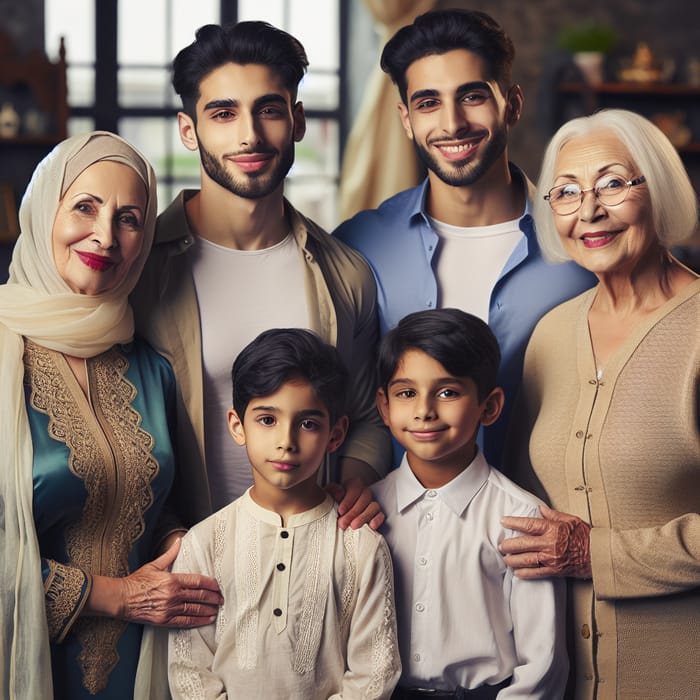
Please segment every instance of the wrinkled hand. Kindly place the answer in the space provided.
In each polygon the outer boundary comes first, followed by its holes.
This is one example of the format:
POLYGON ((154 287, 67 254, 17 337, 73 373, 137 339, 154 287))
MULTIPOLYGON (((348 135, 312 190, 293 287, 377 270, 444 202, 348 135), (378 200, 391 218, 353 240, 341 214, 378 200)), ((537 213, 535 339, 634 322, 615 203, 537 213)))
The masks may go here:
POLYGON ((357 529, 368 523, 373 530, 377 530, 384 520, 384 515, 379 505, 373 498, 371 490, 359 479, 353 478, 346 481, 343 486, 336 484, 327 484, 326 489, 338 504, 339 517, 338 526, 345 530, 349 525, 352 529, 357 529))
POLYGON ((195 627, 209 624, 215 620, 219 605, 223 603, 218 584, 215 579, 199 574, 173 574, 168 571, 179 551, 181 539, 178 539, 165 553, 121 580, 121 600, 117 617, 132 622, 169 627, 195 627))
POLYGON ((530 518, 507 516, 501 518, 501 524, 505 527, 526 534, 503 540, 499 547, 506 564, 515 570, 515 575, 524 579, 534 579, 555 576, 566 576, 587 579, 592 577, 590 553, 590 526, 578 517, 553 510, 545 506, 540 506, 541 518, 530 518))

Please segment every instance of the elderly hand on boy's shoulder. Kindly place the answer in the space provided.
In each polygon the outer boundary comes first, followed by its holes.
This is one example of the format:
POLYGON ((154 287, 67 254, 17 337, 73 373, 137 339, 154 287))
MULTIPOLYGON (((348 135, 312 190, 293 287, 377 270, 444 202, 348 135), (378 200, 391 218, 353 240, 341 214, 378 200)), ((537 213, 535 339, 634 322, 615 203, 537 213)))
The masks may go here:
POLYGON ((343 485, 331 483, 326 486, 326 490, 338 502, 338 526, 342 529, 349 527, 357 529, 368 523, 372 529, 377 530, 384 521, 384 515, 378 503, 374 498, 369 486, 356 476, 346 480, 343 485))

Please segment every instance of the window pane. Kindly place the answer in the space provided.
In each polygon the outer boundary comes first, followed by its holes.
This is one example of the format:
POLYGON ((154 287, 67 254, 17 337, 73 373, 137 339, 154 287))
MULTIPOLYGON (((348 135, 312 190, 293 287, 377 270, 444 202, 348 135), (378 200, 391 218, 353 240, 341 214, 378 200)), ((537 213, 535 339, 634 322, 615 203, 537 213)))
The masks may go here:
MULTIPOLYGON (((265 3, 258 0, 239 0, 238 5, 238 17, 239 21, 250 20, 259 20, 266 21, 280 28, 285 29, 285 6, 289 3, 284 0, 265 0, 265 3)), ((303 4, 306 0, 295 0, 303 4)))
POLYGON ((205 23, 218 22, 219 16, 219 0, 146 0, 118 0, 118 59, 121 65, 167 65, 179 50, 193 41, 195 30, 205 23))
POLYGON ((334 110, 338 107, 339 99, 339 77, 336 73, 326 74, 314 73, 310 71, 302 80, 299 91, 299 98, 303 103, 306 109, 334 110))
POLYGON ((171 86, 169 71, 163 68, 158 69, 136 68, 122 68, 118 74, 119 103, 123 107, 130 107, 137 106, 144 107, 179 106, 175 93, 171 86))
POLYGON ((306 50, 311 70, 338 70, 339 64, 338 2, 317 2, 317 0, 295 0, 289 2, 289 25, 283 28, 287 30, 303 44, 306 50))
POLYGON ((90 67, 70 66, 70 59, 67 54, 67 60, 69 63, 67 70, 67 98, 70 106, 85 106, 92 107, 94 103, 94 68, 90 67))
POLYGON ((45 0, 45 44, 48 55, 53 58, 58 55, 60 37, 64 36, 66 47, 66 58, 69 63, 94 63, 95 56, 94 49, 94 0, 45 0))
POLYGON ((338 139, 338 123, 334 120, 326 119, 307 120, 306 133, 302 141, 296 144, 296 160, 291 172, 291 176, 324 175, 331 177, 335 177, 339 170, 338 157, 339 150, 338 139))
POLYGON ((69 117, 67 125, 67 130, 68 136, 80 135, 86 133, 95 129, 93 118, 83 117, 69 117))

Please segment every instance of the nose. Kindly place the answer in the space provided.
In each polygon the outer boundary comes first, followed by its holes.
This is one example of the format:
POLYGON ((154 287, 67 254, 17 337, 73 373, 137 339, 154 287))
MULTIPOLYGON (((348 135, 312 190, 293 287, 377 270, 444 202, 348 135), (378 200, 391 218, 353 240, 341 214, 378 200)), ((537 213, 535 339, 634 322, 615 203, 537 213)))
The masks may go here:
POLYGON ((587 189, 582 192, 582 200, 579 212, 579 217, 581 221, 592 221, 599 217, 603 212, 604 208, 600 203, 593 189, 587 189))
POLYGON ((277 438, 278 444, 278 449, 281 449, 284 453, 294 452, 297 446, 296 433, 291 426, 286 427, 281 425, 278 430, 277 438))
POLYGON ((116 232, 116 223, 107 212, 101 212, 95 222, 93 239, 102 249, 107 250, 119 247, 119 241, 116 232))
POLYGON ((444 132, 450 135, 456 135, 461 131, 468 128, 468 121, 464 112, 459 104, 452 102, 446 102, 441 111, 441 126, 444 132))
POLYGON ((417 400, 415 407, 415 419, 423 421, 435 420, 436 414, 433 402, 431 397, 422 397, 417 400))
POLYGON ((253 146, 258 144, 261 140, 258 131, 258 127, 255 115, 249 112, 242 111, 238 118, 239 138, 239 142, 241 146, 253 146))

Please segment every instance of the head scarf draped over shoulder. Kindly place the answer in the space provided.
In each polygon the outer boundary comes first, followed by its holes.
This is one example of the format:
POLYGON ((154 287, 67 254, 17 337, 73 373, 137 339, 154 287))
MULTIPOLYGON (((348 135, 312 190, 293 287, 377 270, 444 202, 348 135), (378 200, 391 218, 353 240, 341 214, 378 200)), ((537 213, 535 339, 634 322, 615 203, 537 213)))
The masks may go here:
POLYGON ((96 132, 64 140, 38 165, 20 207, 21 233, 13 251, 9 283, 0 286, 0 394, 3 399, 0 426, 0 578, 0 696, 24 700, 52 697, 51 664, 39 548, 33 517, 33 451, 24 395, 23 335, 45 347, 74 356, 91 357, 133 339, 134 323, 128 296, 137 281, 152 244, 157 210, 155 176, 149 163, 122 138, 107 132, 96 132), (125 277, 109 292, 93 296, 74 293, 58 273, 53 259, 52 228, 60 200, 71 183, 89 166, 104 159, 125 164, 137 172, 147 188, 147 207, 144 219, 144 240, 140 254, 125 277))
POLYGON ((130 342, 134 333, 133 315, 127 298, 136 284, 152 244, 157 210, 155 176, 152 168, 142 155, 123 139, 108 132, 97 131, 67 139, 57 146, 37 167, 23 198, 20 210, 20 235, 14 248, 8 285, 0 286, 0 322, 19 335, 26 336, 43 346, 79 357, 90 357, 103 352, 115 344, 130 342), (73 292, 57 271, 53 258, 52 229, 59 203, 69 186, 89 166, 104 160, 121 163, 132 168, 146 185, 147 203, 143 226, 144 240, 139 256, 123 279, 110 291, 96 296, 82 295, 73 292))

